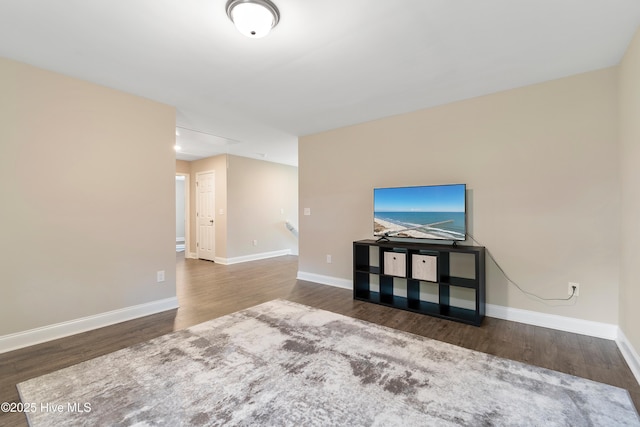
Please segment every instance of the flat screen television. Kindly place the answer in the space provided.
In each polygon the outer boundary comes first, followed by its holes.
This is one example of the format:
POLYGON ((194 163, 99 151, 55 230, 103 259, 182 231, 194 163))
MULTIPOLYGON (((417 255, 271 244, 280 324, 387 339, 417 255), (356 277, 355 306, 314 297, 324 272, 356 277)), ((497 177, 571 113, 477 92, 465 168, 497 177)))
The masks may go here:
POLYGON ((466 240, 466 184, 453 184, 449 185, 439 185, 385 188, 374 188, 374 236, 384 237, 413 238, 460 241, 466 240))

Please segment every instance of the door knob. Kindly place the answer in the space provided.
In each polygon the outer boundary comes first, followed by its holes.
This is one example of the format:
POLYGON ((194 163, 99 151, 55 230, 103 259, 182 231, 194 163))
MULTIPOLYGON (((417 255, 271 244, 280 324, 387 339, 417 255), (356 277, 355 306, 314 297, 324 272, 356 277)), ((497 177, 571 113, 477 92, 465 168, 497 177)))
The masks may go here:
POLYGON ((214 222, 213 218, 211 221, 210 219, 210 223, 213 224, 214 222))

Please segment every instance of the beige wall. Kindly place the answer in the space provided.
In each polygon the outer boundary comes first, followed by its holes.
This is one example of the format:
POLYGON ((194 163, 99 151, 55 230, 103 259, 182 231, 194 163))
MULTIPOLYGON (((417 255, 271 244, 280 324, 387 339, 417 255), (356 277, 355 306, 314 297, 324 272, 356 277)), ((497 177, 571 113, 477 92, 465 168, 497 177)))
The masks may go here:
POLYGON ((487 302, 492 304, 614 324, 618 324, 619 248, 618 214, 620 209, 617 140, 616 69, 593 72, 313 135, 302 137, 299 144, 300 209, 311 208, 311 216, 300 216, 300 272, 351 280, 352 274, 352 241, 372 237, 372 188, 378 187, 456 183, 466 183, 468 187, 469 230, 497 259, 506 272, 526 290, 550 298, 566 298, 568 281, 581 283, 580 297, 576 305, 556 307, 529 299, 507 282, 492 263, 488 263, 487 302), (326 263, 326 254, 332 254, 333 264, 326 263))
POLYGON ((298 204, 297 167, 230 155, 221 155, 190 162, 176 162, 176 172, 189 173, 191 177, 190 209, 191 247, 189 252, 196 254, 196 182, 197 172, 214 171, 216 183, 216 258, 232 261, 236 258, 290 249, 294 255, 298 252, 297 237, 287 230, 285 226, 286 219, 297 226, 297 208, 298 204), (254 240, 258 242, 257 246, 252 245, 254 240))
POLYGON ((294 254, 298 253, 297 237, 288 230, 285 224, 287 220, 297 227, 298 221, 297 211, 298 205, 298 171, 296 167, 236 156, 228 156, 228 240, 227 257, 230 258, 285 250, 289 250, 294 254), (253 245, 255 239, 257 246, 253 245))
POLYGON ((622 252, 620 306, 621 310, 620 321, 620 327, 635 349, 640 349, 640 311, 638 305, 640 301, 640 283, 638 279, 640 275, 640 250, 637 243, 640 239, 640 164, 640 29, 636 34, 619 68, 620 130, 620 151, 622 196, 621 239, 622 252))
POLYGON ((175 192, 174 169, 175 112, 172 107, 9 60, 0 59, 0 191, 3 201, 0 221, 3 225, 0 269, 2 273, 0 305, 0 336, 175 296, 175 192), (166 282, 156 283, 157 270, 165 270, 166 282))
POLYGON ((177 173, 186 174, 190 174, 190 170, 191 166, 190 162, 182 160, 176 160, 176 167, 175 172, 177 173))

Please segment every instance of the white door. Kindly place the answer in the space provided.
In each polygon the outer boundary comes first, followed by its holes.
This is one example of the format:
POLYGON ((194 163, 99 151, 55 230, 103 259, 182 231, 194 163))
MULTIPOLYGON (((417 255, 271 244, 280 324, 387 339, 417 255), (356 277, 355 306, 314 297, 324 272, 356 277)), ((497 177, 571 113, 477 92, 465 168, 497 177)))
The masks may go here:
POLYGON ((197 258, 214 261, 215 257, 215 177, 213 171, 196 173, 196 191, 197 195, 196 204, 197 228, 197 258))

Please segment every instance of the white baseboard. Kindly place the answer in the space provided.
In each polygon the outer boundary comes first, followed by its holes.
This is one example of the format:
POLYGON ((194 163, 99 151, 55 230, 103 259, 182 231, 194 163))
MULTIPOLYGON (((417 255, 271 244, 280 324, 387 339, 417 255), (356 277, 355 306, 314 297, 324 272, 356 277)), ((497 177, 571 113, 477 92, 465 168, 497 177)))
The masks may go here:
MULTIPOLYGON (((616 340, 618 336, 618 326, 616 325, 542 313, 489 304, 486 304, 486 316, 491 317, 559 330, 612 340, 616 340)), ((349 279, 345 279, 305 272, 298 271, 297 278, 303 280, 349 289, 353 289, 353 282, 349 279)))
POLYGON ((323 284, 346 289, 353 289, 353 284, 352 280, 339 278, 311 273, 306 272, 298 271, 297 275, 297 279, 307 281, 323 284))
POLYGON ((193 252, 189 252, 186 257, 186 258, 193 259, 197 259, 197 253, 193 252))
POLYGON ((553 329, 590 336, 612 340, 616 340, 618 333, 618 327, 617 325, 549 314, 507 307, 490 304, 486 304, 486 315, 490 317, 553 329))
POLYGON ((215 257, 214 262, 225 265, 229 265, 234 264, 265 259, 287 255, 291 254, 291 249, 284 249, 286 250, 281 250, 248 255, 239 257, 227 258, 215 257))
POLYGON ((4 353, 10 351, 84 332, 165 311, 175 309, 179 307, 178 301, 176 297, 173 297, 116 310, 33 329, 21 332, 0 336, 0 353, 4 353))
POLYGON ((640 385, 640 356, 627 338, 623 331, 619 327, 618 332, 618 336, 616 342, 623 356, 636 379, 640 385))

